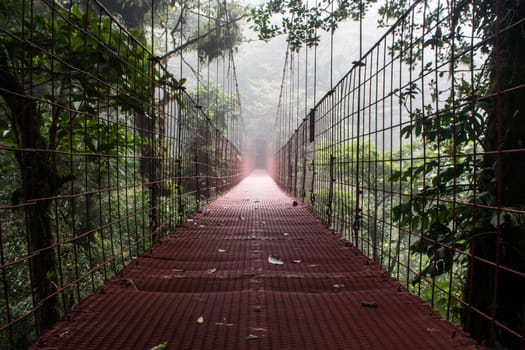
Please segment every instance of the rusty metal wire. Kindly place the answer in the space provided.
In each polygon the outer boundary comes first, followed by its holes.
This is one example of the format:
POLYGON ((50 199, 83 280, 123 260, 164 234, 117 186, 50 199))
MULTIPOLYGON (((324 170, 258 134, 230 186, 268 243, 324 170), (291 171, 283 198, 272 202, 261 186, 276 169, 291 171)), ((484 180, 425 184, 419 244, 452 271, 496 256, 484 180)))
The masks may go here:
POLYGON ((189 213, 241 180, 241 155, 237 147, 228 141, 154 55, 143 37, 132 35, 96 1, 87 1, 78 6, 71 4, 66 8, 53 1, 3 1, 0 6, 0 202, 0 348, 24 348, 42 331, 164 236, 168 235, 189 213))
MULTIPOLYGON (((296 119, 282 107, 294 102, 282 95, 277 119, 278 149, 274 161, 274 178, 286 190, 304 201, 328 224, 447 318, 464 327, 485 347, 503 349, 525 349, 525 268, 524 195, 522 182, 525 152, 521 140, 524 112, 525 78, 523 72, 523 30, 525 14, 523 4, 501 0, 485 2, 468 1, 415 1, 388 31, 353 66, 349 71, 313 108, 297 128, 286 128, 288 121, 296 119), (282 135, 291 136, 283 143, 282 135)), ((292 72, 285 70, 282 77, 293 81, 292 72)))

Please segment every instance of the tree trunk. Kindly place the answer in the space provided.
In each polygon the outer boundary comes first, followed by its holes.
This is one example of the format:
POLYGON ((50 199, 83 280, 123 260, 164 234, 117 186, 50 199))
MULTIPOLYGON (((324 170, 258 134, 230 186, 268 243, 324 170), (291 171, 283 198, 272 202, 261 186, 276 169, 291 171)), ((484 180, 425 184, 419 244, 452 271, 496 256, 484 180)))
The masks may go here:
MULTIPOLYGON (((492 68, 491 79, 494 83, 493 89, 494 97, 491 101, 491 110, 488 117, 485 138, 485 145, 488 152, 514 150, 514 152, 487 155, 484 160, 484 168, 494 172, 491 181, 481 181, 480 193, 487 192, 498 201, 489 205, 511 208, 522 209, 525 201, 525 152, 516 150, 523 149, 525 141, 525 89, 519 87, 525 85, 525 37, 523 33, 525 25, 523 23, 500 33, 492 43, 493 49, 491 60, 492 68)), ((469 269, 469 279, 471 286, 468 302, 474 307, 520 334, 523 326, 523 313, 525 302, 525 278, 501 269, 496 268, 482 261, 472 259, 469 269)), ((503 216, 497 230, 489 224, 496 213, 479 211, 478 221, 483 220, 486 224, 473 238, 471 250, 474 256, 493 262, 510 269, 525 272, 525 231, 523 227, 506 223, 503 216), (497 233, 484 234, 481 232, 493 232, 497 233)), ((498 343, 510 349, 518 349, 520 345, 519 339, 496 326, 490 321, 473 312, 465 317, 467 330, 483 344, 492 347, 498 343)), ((499 1, 499 30, 505 29, 525 17, 525 4, 521 1, 510 1, 499 1)), ((494 14, 498 0, 492 0, 489 6, 493 6, 494 14)))
POLYGON ((36 318, 39 329, 45 329, 58 320, 59 314, 57 307, 58 300, 57 296, 52 294, 56 291, 56 276, 57 258, 52 234, 50 212, 50 199, 45 199, 55 196, 59 187, 63 184, 64 179, 59 178, 55 166, 51 163, 46 144, 40 132, 40 119, 37 114, 34 101, 24 97, 24 91, 16 79, 8 71, 0 70, 0 80, 1 94, 11 112, 11 126, 18 137, 19 150, 17 150, 15 156, 20 167, 22 200, 24 201, 25 218, 28 241, 28 251, 31 256, 30 261, 31 278, 32 288, 35 294, 36 318), (12 90, 15 94, 7 93, 12 90))

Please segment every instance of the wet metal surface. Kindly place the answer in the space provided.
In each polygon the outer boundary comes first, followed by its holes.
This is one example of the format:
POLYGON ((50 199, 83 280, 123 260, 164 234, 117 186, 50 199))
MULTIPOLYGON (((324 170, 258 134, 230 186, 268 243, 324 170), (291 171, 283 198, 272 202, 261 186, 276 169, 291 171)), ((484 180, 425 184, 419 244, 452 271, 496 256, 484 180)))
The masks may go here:
POLYGON ((100 291, 83 302, 53 329, 40 337, 35 349, 150 349, 162 343, 166 349, 465 349, 476 349, 473 341, 390 278, 387 273, 329 230, 301 204, 293 206, 293 199, 284 194, 265 173, 256 172, 231 191, 207 206, 182 228, 124 270, 121 277, 113 279, 100 291))

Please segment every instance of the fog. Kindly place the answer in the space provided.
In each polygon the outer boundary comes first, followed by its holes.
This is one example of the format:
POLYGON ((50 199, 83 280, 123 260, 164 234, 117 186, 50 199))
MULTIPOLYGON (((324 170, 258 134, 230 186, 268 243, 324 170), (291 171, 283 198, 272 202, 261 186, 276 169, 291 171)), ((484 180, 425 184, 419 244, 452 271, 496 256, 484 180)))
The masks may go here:
MULTIPOLYGON (((233 57, 243 113, 244 136, 239 145, 245 153, 254 153, 256 149, 265 149, 269 152, 275 135, 276 125, 275 125, 287 48, 286 36, 282 35, 266 42, 257 39, 257 34, 249 28, 249 23, 243 21, 241 25, 243 36, 243 41, 236 50, 233 57)), ((290 61, 299 73, 294 75, 295 83, 294 91, 299 101, 291 121, 290 129, 295 129, 316 102, 352 68, 352 61, 359 60, 360 43, 359 22, 348 20, 340 24, 334 35, 332 51, 330 33, 321 32, 321 40, 317 48, 303 48, 288 60, 287 69, 290 69, 290 61)), ((212 81, 225 86, 229 84, 224 77, 232 74, 232 68, 226 57, 207 64, 197 64, 196 52, 190 52, 169 61, 169 69, 177 76, 188 77, 188 88, 196 88, 196 73, 199 73, 202 86, 212 81)), ((363 21, 362 48, 363 55, 376 42, 387 29, 377 27, 377 5, 370 9, 363 21)), ((253 5, 262 1, 244 1, 243 5, 253 5)))
MULTIPOLYGON (((271 144, 275 131, 275 123, 287 47, 285 35, 273 39, 268 42, 257 40, 257 36, 244 22, 243 31, 246 40, 241 44, 235 57, 238 81, 241 97, 246 135, 248 140, 264 140, 271 144)), ((331 81, 334 86, 352 67, 352 61, 359 60, 359 23, 349 20, 340 25, 334 34, 333 49, 333 58, 331 54, 331 42, 329 33, 322 32, 320 43, 316 50, 312 48, 303 48, 299 53, 299 87, 296 85, 296 92, 301 96, 293 128, 304 118, 306 114, 325 93, 331 89, 331 81), (305 86, 309 87, 304 99, 305 86), (308 54, 308 68, 306 69, 306 58, 308 54), (316 78, 314 81, 314 70, 316 70, 316 78), (304 101, 308 101, 306 107, 304 101)), ((377 7, 373 7, 363 21, 363 54, 367 51, 373 43, 377 41, 387 28, 377 28, 377 7)))

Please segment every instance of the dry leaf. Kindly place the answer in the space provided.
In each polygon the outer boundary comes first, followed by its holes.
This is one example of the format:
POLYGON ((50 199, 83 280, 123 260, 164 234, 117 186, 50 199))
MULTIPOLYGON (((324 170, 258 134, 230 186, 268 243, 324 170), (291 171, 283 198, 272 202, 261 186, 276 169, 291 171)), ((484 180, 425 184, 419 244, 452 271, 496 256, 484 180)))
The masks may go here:
POLYGON ((278 265, 282 265, 285 263, 280 259, 271 255, 268 256, 268 262, 271 264, 278 265))
POLYGON ((165 343, 162 343, 152 347, 150 350, 162 350, 167 349, 168 342, 163 342, 165 343))
POLYGON ((67 336, 69 334, 69 330, 67 330, 64 332, 59 334, 58 337, 61 338, 67 336))
POLYGON ((216 268, 211 268, 206 271, 210 274, 216 273, 215 272, 218 270, 216 268))
POLYGON ((374 308, 378 307, 377 303, 373 301, 362 301, 361 304, 362 306, 370 308, 374 308))
POLYGON ((255 340, 259 338, 257 335, 249 334, 246 339, 249 340, 255 340))
POLYGON ((122 280, 121 278, 121 286, 125 287, 132 290, 139 291, 139 290, 135 284, 132 279, 123 278, 122 280))

